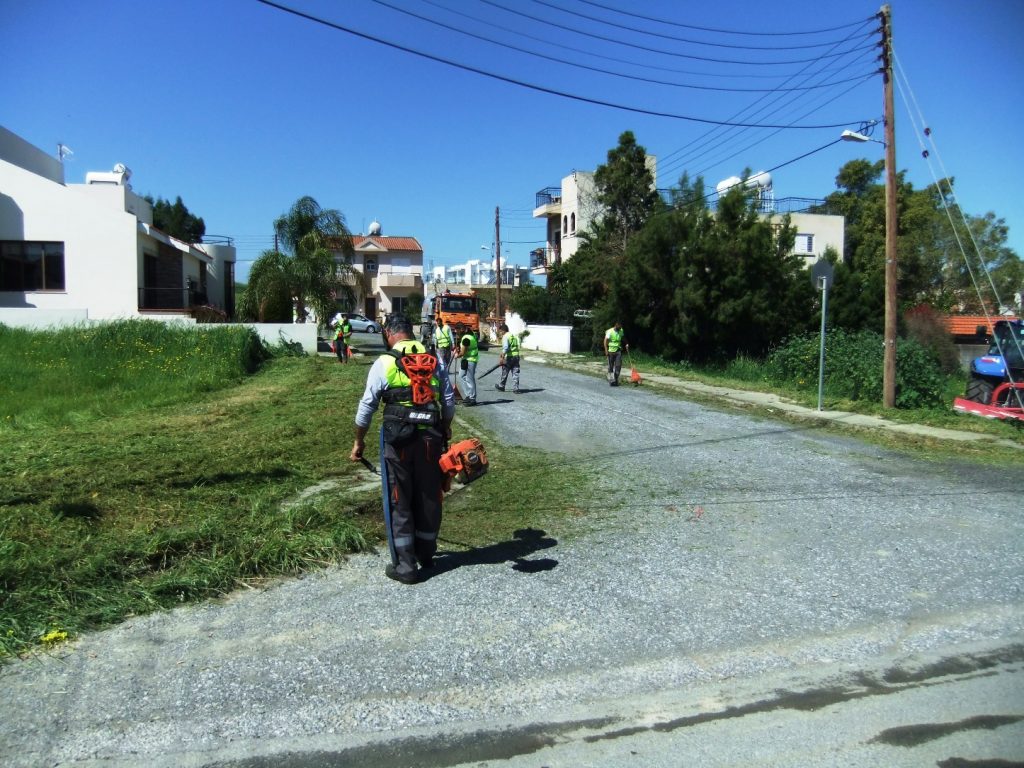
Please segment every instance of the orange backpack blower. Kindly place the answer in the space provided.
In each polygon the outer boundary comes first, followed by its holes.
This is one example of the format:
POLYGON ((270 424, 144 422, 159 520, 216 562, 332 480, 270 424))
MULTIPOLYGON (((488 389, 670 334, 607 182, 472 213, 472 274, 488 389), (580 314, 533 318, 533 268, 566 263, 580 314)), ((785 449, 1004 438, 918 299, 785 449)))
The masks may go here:
POLYGON ((466 484, 486 473, 488 466, 488 460, 483 444, 476 438, 469 438, 451 445, 439 460, 440 467, 445 476, 444 484, 447 491, 453 478, 460 483, 466 484))

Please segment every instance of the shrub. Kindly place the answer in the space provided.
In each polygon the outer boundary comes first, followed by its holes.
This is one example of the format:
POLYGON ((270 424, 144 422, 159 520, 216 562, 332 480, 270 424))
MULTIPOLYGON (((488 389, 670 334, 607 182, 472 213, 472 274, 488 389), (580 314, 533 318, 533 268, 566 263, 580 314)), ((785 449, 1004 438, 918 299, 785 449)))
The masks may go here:
MULTIPOLYGON (((883 385, 883 336, 870 331, 848 332, 838 328, 826 335, 825 389, 832 396, 855 400, 881 401, 883 385)), ((917 342, 910 339, 897 341, 896 406, 902 408, 932 407, 942 404, 943 376, 935 357, 917 342)), ((801 389, 812 389, 818 384, 819 335, 806 334, 790 339, 770 354, 766 367, 769 378, 780 383, 784 382, 801 389)))
POLYGON ((921 305, 905 312, 904 319, 907 336, 916 341, 934 356, 944 374, 957 374, 961 369, 959 353, 951 335, 946 327, 943 315, 929 305, 921 305))

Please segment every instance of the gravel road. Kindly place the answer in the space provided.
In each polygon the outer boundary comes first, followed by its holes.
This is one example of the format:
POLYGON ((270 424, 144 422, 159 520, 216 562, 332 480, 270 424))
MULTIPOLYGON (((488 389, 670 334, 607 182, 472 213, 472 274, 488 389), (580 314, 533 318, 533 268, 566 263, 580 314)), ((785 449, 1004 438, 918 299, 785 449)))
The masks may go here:
MULTIPOLYGON (((711 409, 627 385, 611 389, 603 379, 550 367, 526 355, 519 396, 493 391, 496 373, 481 382, 480 405, 463 413, 507 444, 539 447, 598 470, 598 487, 580 494, 593 511, 581 520, 562 520, 491 549, 441 555, 437 575, 410 588, 383 578, 384 553, 352 557, 345 565, 217 602, 135 619, 83 638, 52 657, 30 659, 0 669, 0 763, 6 766, 91 765, 185 766, 454 765, 520 760, 557 737, 531 738, 530 723, 558 723, 571 712, 593 729, 615 726, 617 703, 687 695, 691 712, 712 710, 740 689, 769 685, 778 676, 865 669, 888 660, 1023 646, 1024 523, 1021 516, 1024 464, 997 468, 914 459, 820 430, 711 409), (458 740, 475 729, 510 734, 505 740, 458 740), (476 752, 452 744, 493 744, 476 752)), ((884 756, 902 747, 879 745, 879 765, 901 764, 884 756)), ((1024 696, 1008 704, 1024 715, 1024 696)), ((484 354, 481 371, 496 360, 484 354)))

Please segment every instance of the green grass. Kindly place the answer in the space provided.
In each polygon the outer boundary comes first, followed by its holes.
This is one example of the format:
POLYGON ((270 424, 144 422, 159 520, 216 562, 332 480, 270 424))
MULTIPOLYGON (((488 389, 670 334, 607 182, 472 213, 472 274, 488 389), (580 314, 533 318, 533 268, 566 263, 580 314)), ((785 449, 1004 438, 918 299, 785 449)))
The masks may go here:
MULTIPOLYGON (((0 355, 13 357, 8 341, 25 347, 16 354, 37 372, 23 380, 32 389, 61 369, 72 380, 67 388, 25 392, 17 378, 3 380, 13 389, 0 421, 0 626, 0 657, 13 655, 139 614, 225 594, 233 589, 343 561, 346 554, 381 546, 384 536, 379 491, 363 466, 349 462, 355 408, 372 358, 346 367, 324 357, 276 357, 251 376, 239 370, 237 344, 210 343, 202 352, 169 352, 170 341, 153 351, 152 328, 127 323, 112 340, 101 333, 78 340, 75 374, 58 359, 72 352, 48 339, 0 328, 0 355), (139 383, 118 374, 103 387, 92 378, 122 366, 139 374, 139 383), (195 369, 209 365, 225 375, 219 381, 195 369)), ((541 452, 504 449, 483 435, 493 470, 448 500, 442 532, 446 547, 479 546, 510 540, 519 528, 559 526, 559 518, 580 513, 573 501, 583 475, 547 461, 541 452), (544 504, 525 503, 523 493, 543 495, 544 504)))

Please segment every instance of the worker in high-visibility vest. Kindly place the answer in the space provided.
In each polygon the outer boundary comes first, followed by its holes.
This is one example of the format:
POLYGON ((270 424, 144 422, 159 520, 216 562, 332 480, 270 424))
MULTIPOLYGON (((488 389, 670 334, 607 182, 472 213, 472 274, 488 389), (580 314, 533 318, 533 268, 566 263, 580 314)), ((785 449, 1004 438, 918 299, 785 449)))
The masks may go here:
POLYGON ((444 317, 439 314, 437 320, 437 324, 435 330, 434 339, 437 355, 446 371, 450 365, 455 346, 454 336, 450 327, 446 323, 444 317))
POLYGON ((606 331, 604 337, 604 350, 608 363, 608 379, 610 386, 619 386, 619 378, 621 370, 622 352, 624 347, 628 352, 629 346, 625 341, 625 334, 620 321, 616 321, 613 326, 606 331))
POLYGON ((501 373, 500 382, 494 387, 499 391, 505 391, 507 378, 511 375, 513 393, 520 394, 520 342, 518 336, 511 332, 507 324, 502 323, 499 328, 502 333, 502 350, 498 361, 501 366, 501 373))
POLYGON ((341 319, 336 326, 335 341, 335 351, 338 361, 344 363, 348 361, 348 351, 353 330, 347 314, 342 314, 341 319))
POLYGON ((448 373, 413 335, 411 322, 404 315, 391 315, 383 332, 389 351, 378 358, 370 368, 365 389, 355 415, 355 437, 350 459, 357 462, 362 460, 366 434, 379 404, 384 403, 381 430, 381 468, 388 541, 393 560, 384 571, 388 577, 405 584, 415 583, 421 578, 420 569, 432 568, 441 523, 443 479, 439 461, 450 435, 455 406, 454 393, 448 373))
POLYGON ((461 337, 458 354, 460 361, 460 380, 462 384, 463 405, 472 406, 476 404, 476 371, 479 358, 479 349, 476 335, 471 331, 461 337))

